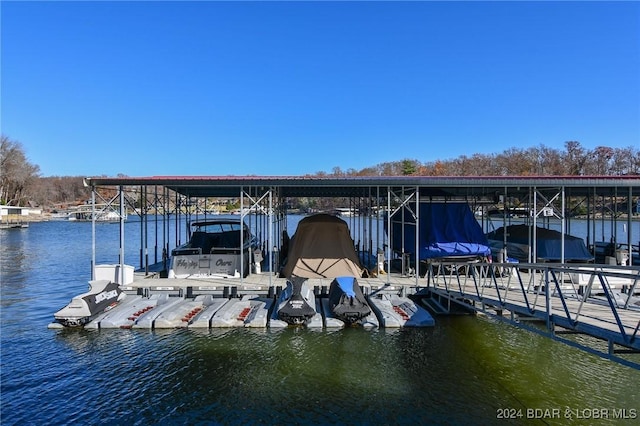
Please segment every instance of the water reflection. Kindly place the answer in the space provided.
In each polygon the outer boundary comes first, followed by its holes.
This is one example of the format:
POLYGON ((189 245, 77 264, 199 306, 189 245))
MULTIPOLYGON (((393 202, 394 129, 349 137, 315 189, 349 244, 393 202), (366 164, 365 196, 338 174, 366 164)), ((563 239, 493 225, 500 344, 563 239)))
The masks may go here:
POLYGON ((32 267, 32 263, 29 255, 32 254, 29 249, 28 229, 11 229, 7 230, 0 230, 0 269, 2 289, 2 303, 6 303, 5 297, 11 298, 12 295, 17 293, 24 288, 25 281, 32 267))
MULTIPOLYGON (((85 330, 47 330, 53 313, 87 287, 89 254, 84 236, 72 237, 82 226, 50 223, 34 225, 16 239, 2 241, 1 251, 11 247, 11 255, 22 253, 14 261, 2 251, 1 369, 2 417, 3 424, 216 424, 427 424, 508 423, 496 420, 497 408, 640 408, 640 373, 535 334, 481 316, 437 317, 436 326, 428 329, 337 330, 277 329, 85 330)), ((111 233, 117 247, 117 226, 104 225, 99 232, 111 233)))

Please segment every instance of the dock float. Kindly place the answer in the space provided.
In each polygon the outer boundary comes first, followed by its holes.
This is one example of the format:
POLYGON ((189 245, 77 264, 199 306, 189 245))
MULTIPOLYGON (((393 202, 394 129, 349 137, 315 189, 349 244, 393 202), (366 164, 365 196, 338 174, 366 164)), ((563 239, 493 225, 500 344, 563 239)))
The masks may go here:
MULTIPOLYGON (((276 289, 262 294, 238 294, 225 297, 226 290, 220 288, 220 294, 202 294, 194 295, 192 291, 177 286, 165 287, 152 286, 142 287, 137 281, 136 285, 125 286, 127 290, 121 293, 117 302, 110 305, 83 326, 87 329, 172 329, 188 328, 199 329, 240 327, 282 329, 292 325, 278 317, 278 310, 287 298, 286 292, 281 292, 276 296, 276 289), (267 296, 271 292, 275 296, 267 296)), ((398 288, 386 293, 379 290, 371 295, 371 287, 365 283, 366 298, 371 308, 371 313, 348 326, 372 330, 384 327, 396 328, 403 327, 427 327, 435 325, 435 321, 428 311, 408 297, 402 297, 395 293, 398 288)), ((336 330, 344 328, 348 325, 333 314, 327 294, 314 294, 314 287, 319 290, 325 282, 318 282, 316 286, 305 286, 304 295, 315 310, 315 314, 299 326, 314 330, 329 329, 336 330)), ((50 324, 48 328, 63 328, 61 324, 55 322, 50 324)))
POLYGON ((382 327, 390 328, 409 327, 426 327, 435 325, 435 320, 426 310, 407 297, 403 297, 391 294, 380 294, 367 297, 371 306, 380 319, 380 323, 382 327))

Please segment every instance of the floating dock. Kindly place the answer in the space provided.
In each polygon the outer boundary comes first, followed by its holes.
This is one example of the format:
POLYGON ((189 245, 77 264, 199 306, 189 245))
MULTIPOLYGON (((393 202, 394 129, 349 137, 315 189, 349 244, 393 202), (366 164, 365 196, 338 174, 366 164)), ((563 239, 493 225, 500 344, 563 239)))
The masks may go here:
MULTIPOLYGON (((135 273, 126 264, 123 247, 126 212, 120 211, 120 238, 119 269, 114 274, 127 296, 85 326, 91 328, 145 328, 284 327, 276 315, 278 297, 287 283, 275 273, 286 256, 288 200, 296 197, 348 200, 349 228, 357 252, 376 263, 369 278, 357 278, 374 313, 357 325, 366 328, 430 326, 438 315, 481 312, 639 369, 640 362, 623 357, 622 353, 640 354, 639 255, 637 221, 640 210, 640 176, 530 176, 478 177, 398 176, 356 177, 217 176, 161 176, 157 177, 86 178, 85 184, 92 188, 92 200, 102 199, 105 187, 115 196, 106 202, 117 206, 140 205, 140 256, 135 273), (571 230, 572 204, 585 207, 587 225, 586 244, 596 260, 603 243, 615 253, 603 253, 607 265, 566 263, 562 253, 558 263, 546 263, 531 249, 529 263, 510 264, 482 261, 471 264, 462 259, 454 262, 417 260, 418 242, 401 253, 393 251, 392 237, 381 228, 387 214, 406 208, 415 216, 415 235, 419 235, 420 203, 467 203, 480 222, 485 220, 493 209, 500 208, 506 225, 511 210, 525 208, 533 230, 556 221, 563 236, 571 230), (189 238, 180 232, 217 206, 210 205, 212 198, 238 201, 240 217, 259 233, 262 242, 260 263, 252 262, 256 270, 238 277, 191 279, 171 279, 164 276, 171 250, 189 238), (592 345, 567 338, 568 333, 582 333, 597 342, 592 345), (626 254, 625 262, 616 265, 619 255, 626 254), (618 231, 617 221, 623 221, 625 232, 618 231), (529 327, 532 319, 543 326, 529 327), (604 228, 612 230, 605 238, 604 228), (156 244, 148 243, 155 236, 156 244)), ((326 308, 329 279, 313 284, 315 316, 306 326, 316 329, 344 327, 326 308)), ((93 227, 92 280, 97 279, 95 231, 93 227)))
MULTIPOLYGON (((153 278, 135 272, 132 281, 122 286, 123 294, 119 302, 111 306, 83 327, 90 329, 151 329, 247 327, 256 328, 281 328, 291 326, 277 317, 277 299, 286 285, 286 279, 269 277, 265 274, 253 274, 241 280, 237 278, 201 279, 183 279, 153 278)), ((372 308, 372 313, 351 326, 373 329, 381 327, 395 328, 406 327, 427 327, 435 325, 435 321, 427 309, 409 298, 401 295, 406 287, 399 283, 392 285, 379 279, 358 279, 372 308)), ((325 290, 333 279, 308 279, 309 284, 312 289, 316 314, 303 327, 318 329, 337 329, 345 327, 345 323, 332 315, 325 290)), ((50 328, 60 328, 61 324, 51 323, 50 328)), ((107 265, 100 265, 103 271, 107 269, 107 265)), ((110 265, 115 269, 117 265, 110 265)))

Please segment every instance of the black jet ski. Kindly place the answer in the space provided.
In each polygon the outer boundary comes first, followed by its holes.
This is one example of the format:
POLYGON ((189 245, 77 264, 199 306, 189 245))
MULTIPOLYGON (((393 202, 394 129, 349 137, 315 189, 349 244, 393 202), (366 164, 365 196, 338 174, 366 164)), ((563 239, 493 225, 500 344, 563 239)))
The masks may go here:
POLYGON ((292 325, 300 325, 304 324, 316 314, 315 305, 315 296, 313 292, 309 287, 307 283, 307 278, 294 276, 287 281, 287 285, 282 294, 278 308, 278 318, 292 325))
POLYGON ((355 277, 347 276, 342 276, 334 279, 331 283, 329 291, 329 301, 330 307, 335 317, 343 321, 347 324, 352 324, 356 322, 370 314, 371 310, 359 285, 355 277))
POLYGON ((98 315, 114 307, 120 299, 122 292, 118 284, 107 280, 95 280, 89 282, 90 290, 86 293, 74 297, 69 304, 59 311, 54 314, 55 320, 64 326, 69 327, 80 327, 85 325, 98 315))

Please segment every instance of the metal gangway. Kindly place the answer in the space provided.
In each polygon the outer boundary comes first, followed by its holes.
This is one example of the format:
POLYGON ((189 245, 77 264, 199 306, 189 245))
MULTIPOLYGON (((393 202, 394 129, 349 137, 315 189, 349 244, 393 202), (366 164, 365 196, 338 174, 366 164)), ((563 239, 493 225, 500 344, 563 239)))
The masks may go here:
POLYGON ((640 267, 589 264, 501 263, 436 261, 428 263, 425 276, 427 285, 425 302, 435 311, 444 314, 465 310, 487 314, 636 369, 640 369, 640 267), (576 339, 576 334, 590 337, 576 339))

